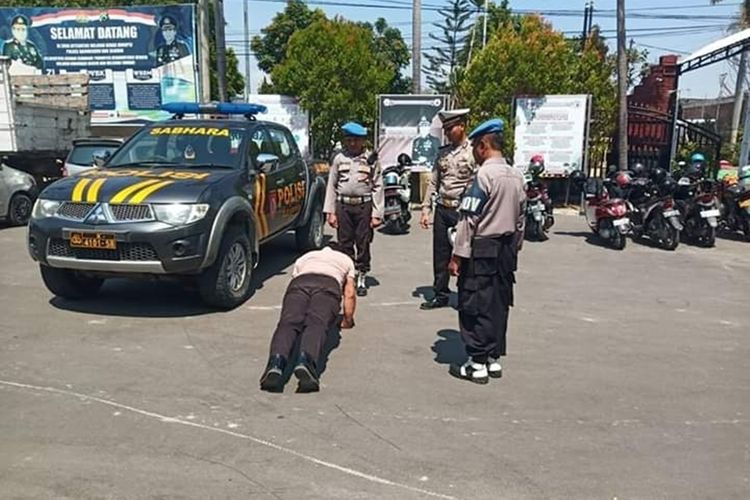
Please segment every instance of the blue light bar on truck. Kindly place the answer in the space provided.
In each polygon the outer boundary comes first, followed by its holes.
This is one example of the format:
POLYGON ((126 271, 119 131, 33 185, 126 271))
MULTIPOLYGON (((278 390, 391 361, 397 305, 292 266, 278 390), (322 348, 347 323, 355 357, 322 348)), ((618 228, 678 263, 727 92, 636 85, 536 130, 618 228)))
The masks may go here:
POLYGON ((172 102, 161 105, 162 110, 176 115, 195 114, 214 114, 237 115, 254 115, 267 112, 267 107, 263 105, 248 103, 219 103, 203 104, 191 102, 172 102))

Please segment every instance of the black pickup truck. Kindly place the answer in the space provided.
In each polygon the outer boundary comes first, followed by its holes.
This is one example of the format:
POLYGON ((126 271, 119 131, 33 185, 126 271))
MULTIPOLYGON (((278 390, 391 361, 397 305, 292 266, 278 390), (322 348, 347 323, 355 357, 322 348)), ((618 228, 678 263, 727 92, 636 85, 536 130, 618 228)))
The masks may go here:
POLYGON ((290 130, 278 124, 255 120, 264 107, 250 104, 220 104, 212 106, 173 102, 163 108, 174 113, 173 119, 143 127, 97 168, 58 181, 44 189, 35 205, 29 225, 28 246, 32 258, 39 262, 42 277, 50 292, 72 300, 96 295, 105 278, 119 277, 148 278, 163 276, 187 278, 196 282, 204 302, 220 308, 232 308, 244 302, 250 294, 251 273, 259 258, 259 244, 294 229, 298 248, 303 251, 323 246, 323 203, 326 181, 304 163, 290 130), (184 114, 213 112, 225 116, 219 119, 184 119, 184 114), (229 114, 245 114, 246 119, 230 118, 229 114))

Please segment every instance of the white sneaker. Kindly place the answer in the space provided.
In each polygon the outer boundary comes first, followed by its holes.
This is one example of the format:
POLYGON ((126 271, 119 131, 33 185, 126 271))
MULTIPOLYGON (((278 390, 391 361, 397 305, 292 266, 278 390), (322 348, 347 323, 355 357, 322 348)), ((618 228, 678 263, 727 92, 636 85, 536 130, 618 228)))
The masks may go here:
POLYGON ((489 377, 496 378, 502 378, 502 367, 500 363, 499 364, 499 359, 488 358, 488 361, 486 366, 488 371, 489 377))
POLYGON ((471 381, 478 384, 487 384, 489 381, 489 376, 487 366, 481 363, 475 363, 469 358, 463 365, 451 364, 448 372, 455 377, 471 381))

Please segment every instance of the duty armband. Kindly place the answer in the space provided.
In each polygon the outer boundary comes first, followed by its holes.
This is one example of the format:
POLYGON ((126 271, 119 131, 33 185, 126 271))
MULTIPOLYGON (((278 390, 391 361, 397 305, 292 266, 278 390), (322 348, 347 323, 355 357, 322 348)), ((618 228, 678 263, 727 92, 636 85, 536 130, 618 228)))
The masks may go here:
POLYGON ((479 186, 477 180, 474 181, 463 196, 459 210, 462 213, 468 215, 477 215, 481 214, 488 200, 488 196, 479 186))

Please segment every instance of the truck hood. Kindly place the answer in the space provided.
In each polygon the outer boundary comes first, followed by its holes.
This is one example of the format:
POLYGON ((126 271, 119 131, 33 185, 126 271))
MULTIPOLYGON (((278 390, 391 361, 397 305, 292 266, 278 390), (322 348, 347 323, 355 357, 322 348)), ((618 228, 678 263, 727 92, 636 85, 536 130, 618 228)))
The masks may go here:
POLYGON ((93 169, 57 181, 45 189, 41 196, 46 199, 80 202, 102 202, 128 204, 151 203, 188 203, 198 201, 205 190, 210 186, 219 182, 229 176, 237 175, 237 170, 208 170, 161 168, 135 169, 118 169, 93 169))

